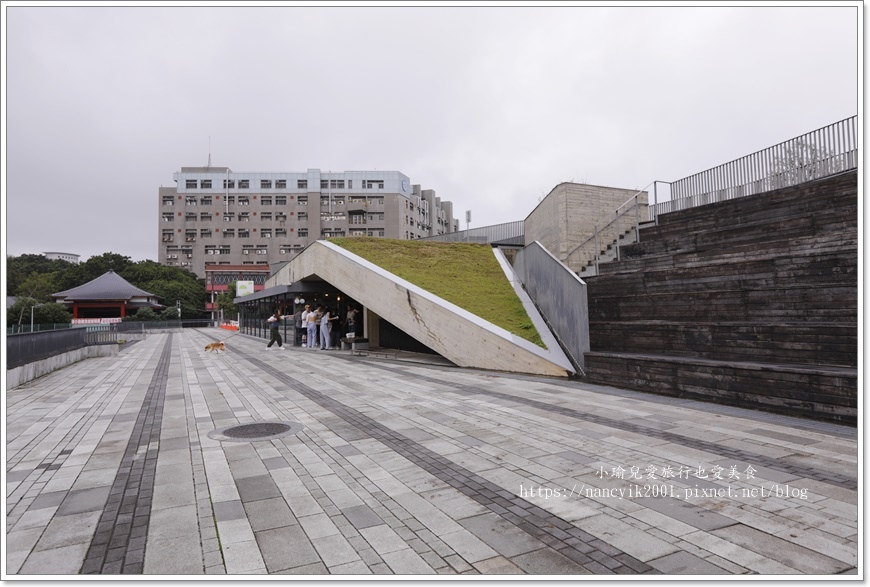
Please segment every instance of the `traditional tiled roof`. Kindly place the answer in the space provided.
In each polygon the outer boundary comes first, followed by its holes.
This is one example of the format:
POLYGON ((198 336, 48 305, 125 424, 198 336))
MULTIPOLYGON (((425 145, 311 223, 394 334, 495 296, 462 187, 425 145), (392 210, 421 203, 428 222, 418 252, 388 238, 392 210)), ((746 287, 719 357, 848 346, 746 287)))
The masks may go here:
POLYGON ((135 297, 157 297, 153 294, 145 291, 134 286, 111 270, 95 279, 80 286, 64 291, 52 294, 53 298, 64 298, 64 301, 105 300, 128 300, 135 297))

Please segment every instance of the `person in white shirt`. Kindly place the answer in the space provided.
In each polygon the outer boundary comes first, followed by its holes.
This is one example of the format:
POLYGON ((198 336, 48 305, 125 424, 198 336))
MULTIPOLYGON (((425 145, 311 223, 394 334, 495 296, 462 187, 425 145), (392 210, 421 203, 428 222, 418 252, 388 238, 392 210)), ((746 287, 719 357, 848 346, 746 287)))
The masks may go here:
MULTIPOLYGON (((302 313, 301 318, 302 328, 308 329, 308 316, 311 312, 310 305, 306 304, 302 313)), ((303 335, 306 340, 303 340, 302 347, 313 346, 313 343, 309 345, 307 344, 307 340, 310 340, 307 335, 303 335)))

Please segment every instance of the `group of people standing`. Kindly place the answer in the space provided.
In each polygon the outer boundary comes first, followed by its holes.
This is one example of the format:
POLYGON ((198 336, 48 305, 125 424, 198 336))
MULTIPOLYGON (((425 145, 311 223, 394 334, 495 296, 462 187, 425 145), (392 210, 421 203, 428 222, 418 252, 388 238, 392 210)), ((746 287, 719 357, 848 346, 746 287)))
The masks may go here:
MULTIPOLYGON (((303 311, 297 311, 294 316, 296 329, 303 331, 302 347, 315 348, 319 346, 320 350, 332 350, 340 347, 339 341, 341 334, 339 323, 340 318, 335 310, 328 306, 319 305, 312 309, 310 305, 306 304, 303 311)), ((280 321, 286 318, 279 310, 266 320, 270 330, 270 340, 266 349, 270 349, 276 342, 279 349, 283 350, 282 341, 280 333, 280 321)), ((345 324, 348 333, 357 331, 357 317, 359 313, 358 309, 351 307, 348 311, 345 324)))

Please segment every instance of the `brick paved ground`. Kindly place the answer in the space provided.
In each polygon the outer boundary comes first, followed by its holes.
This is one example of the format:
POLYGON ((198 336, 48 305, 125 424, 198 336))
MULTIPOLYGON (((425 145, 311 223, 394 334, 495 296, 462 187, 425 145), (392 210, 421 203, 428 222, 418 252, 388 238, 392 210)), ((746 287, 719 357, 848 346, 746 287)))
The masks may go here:
POLYGON ((7 392, 5 575, 94 574, 200 575, 533 574, 815 575, 858 574, 857 439, 856 429, 573 382, 368 358, 302 349, 264 352, 265 342, 244 336, 232 337, 224 354, 205 353, 203 347, 220 334, 205 330, 151 335, 116 356, 84 361, 7 392), (215 430, 252 422, 289 422, 301 427, 271 441, 226 441, 215 430))

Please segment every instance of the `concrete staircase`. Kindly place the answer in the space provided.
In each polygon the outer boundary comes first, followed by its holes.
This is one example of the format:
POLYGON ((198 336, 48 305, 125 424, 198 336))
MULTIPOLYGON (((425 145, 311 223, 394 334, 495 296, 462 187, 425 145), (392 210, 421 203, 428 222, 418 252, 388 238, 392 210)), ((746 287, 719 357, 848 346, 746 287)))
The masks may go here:
MULTIPOLYGON (((598 266, 613 261, 622 256, 622 247, 635 243, 637 239, 637 230, 632 226, 619 235, 617 248, 617 239, 607 244, 600 252, 598 266)), ((583 279, 597 275, 598 271, 595 260, 591 259, 576 274, 583 279)), ((639 225, 640 228, 654 224, 654 222, 646 222, 639 225)))
POLYGON ((591 352, 586 355, 587 375, 593 381, 664 394, 708 400, 789 414, 850 423, 857 423, 858 245, 857 173, 853 171, 810 183, 661 216, 658 224, 641 227, 640 243, 621 247, 619 262, 599 263, 598 276, 584 277, 588 285, 591 352))

